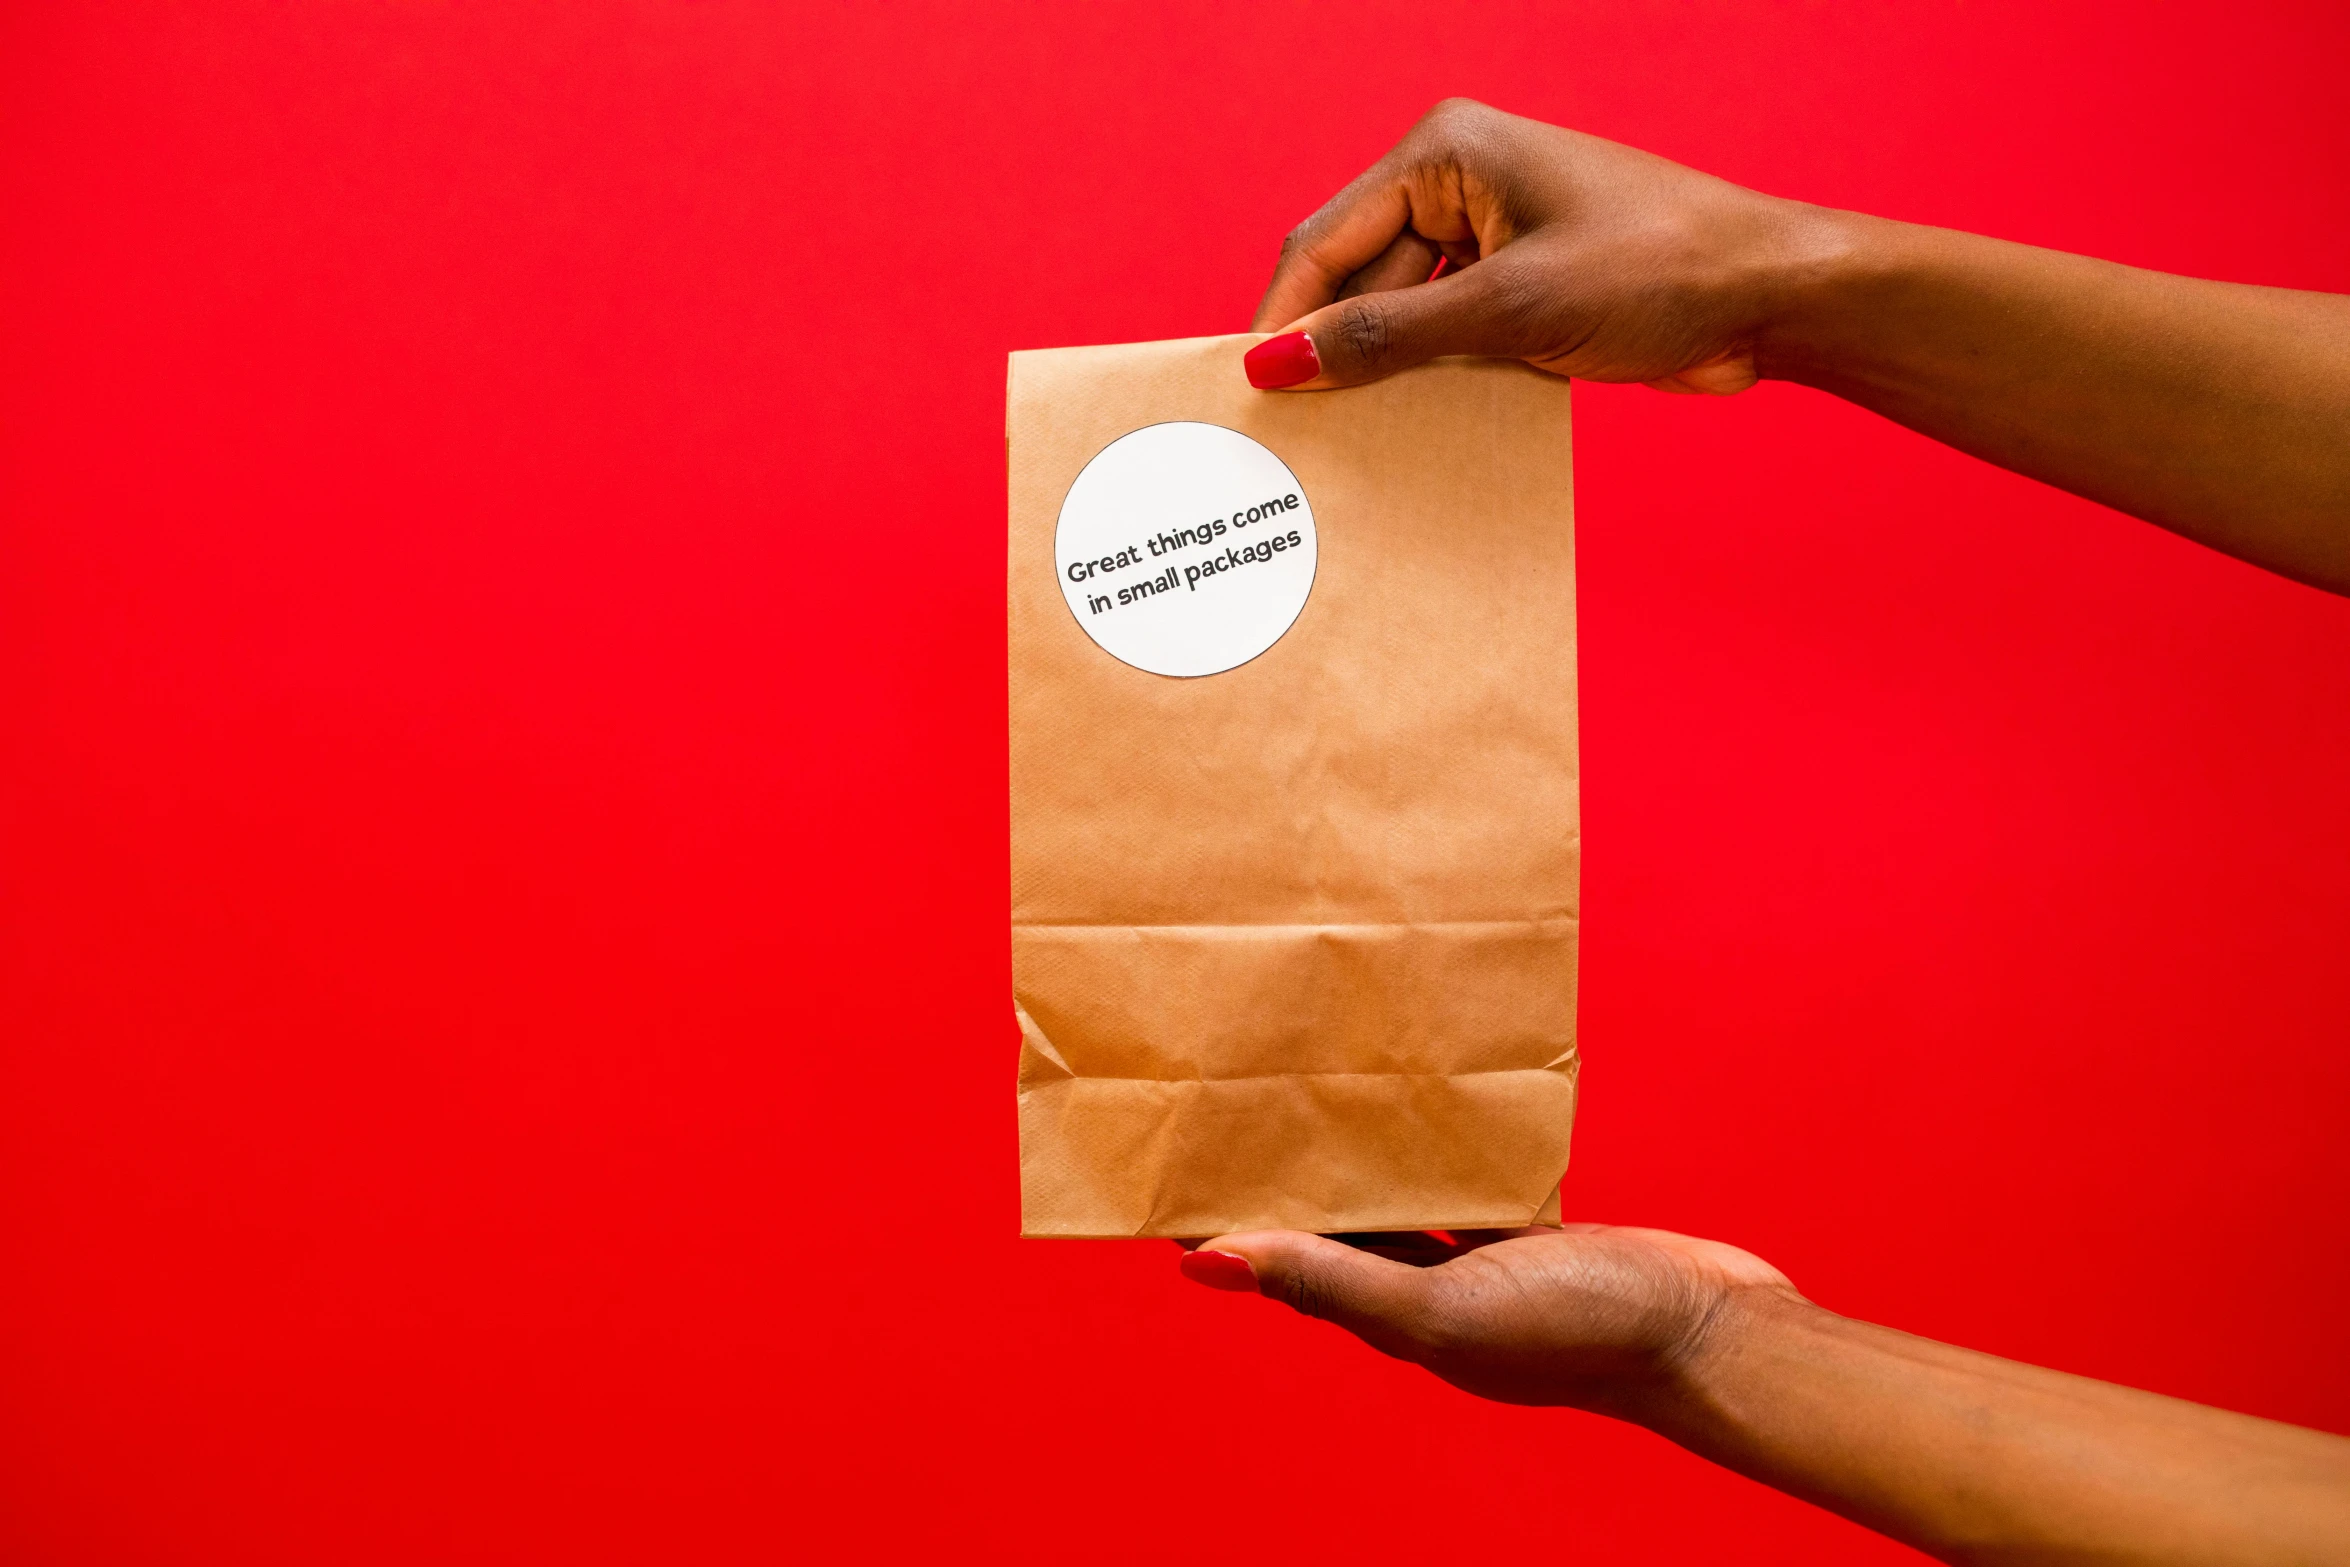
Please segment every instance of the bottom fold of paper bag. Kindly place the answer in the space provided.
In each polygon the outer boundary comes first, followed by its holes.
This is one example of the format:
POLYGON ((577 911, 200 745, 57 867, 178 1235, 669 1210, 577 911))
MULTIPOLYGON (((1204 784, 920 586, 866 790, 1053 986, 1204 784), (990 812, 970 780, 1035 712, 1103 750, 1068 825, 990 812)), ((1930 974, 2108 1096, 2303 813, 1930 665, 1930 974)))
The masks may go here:
POLYGON ((1557 1183, 1568 1162, 1577 1064, 1571 1055, 1548 1068, 1453 1074, 1295 1074, 1183 1081, 1070 1077, 1048 1069, 1023 1086, 1020 1099, 1024 1235, 1076 1237, 1150 1236, 1201 1237, 1260 1227, 1326 1232, 1506 1228, 1557 1219, 1557 1183))

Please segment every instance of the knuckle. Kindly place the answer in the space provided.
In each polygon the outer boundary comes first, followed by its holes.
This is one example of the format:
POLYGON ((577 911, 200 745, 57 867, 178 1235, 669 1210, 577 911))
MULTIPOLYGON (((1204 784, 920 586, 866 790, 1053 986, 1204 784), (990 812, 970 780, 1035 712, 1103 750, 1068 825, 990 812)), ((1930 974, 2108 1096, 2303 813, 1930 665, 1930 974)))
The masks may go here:
POLYGON ((1424 115, 1407 139, 1411 162, 1422 167, 1451 166, 1474 159, 1494 142, 1506 117, 1489 106, 1471 98, 1455 97, 1443 100, 1424 115))
POLYGON ((1474 99, 1462 96, 1452 96, 1441 100, 1422 117, 1419 127, 1439 139, 1449 139, 1474 135, 1490 123, 1497 111, 1474 99))
POLYGON ((1301 221, 1285 234, 1281 242, 1277 259, 1277 268, 1284 271, 1306 265, 1320 236, 1326 227, 1325 220, 1328 208, 1324 208, 1301 221))
POLYGON ((1395 333, 1392 311, 1374 296, 1364 296, 1339 315, 1333 329, 1348 359, 1363 367, 1377 367, 1394 349, 1395 333))
POLYGON ((1336 1305, 1335 1294, 1316 1269, 1308 1267, 1296 1267, 1284 1271, 1277 1279, 1277 1293, 1284 1303, 1303 1315, 1326 1320, 1332 1316, 1336 1305))

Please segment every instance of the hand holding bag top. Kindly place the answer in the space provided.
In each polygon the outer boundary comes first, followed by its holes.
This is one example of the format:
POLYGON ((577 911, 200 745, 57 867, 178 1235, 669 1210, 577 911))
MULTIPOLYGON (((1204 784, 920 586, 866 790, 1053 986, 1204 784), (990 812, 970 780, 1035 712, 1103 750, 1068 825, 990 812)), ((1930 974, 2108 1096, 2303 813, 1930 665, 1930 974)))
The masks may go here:
POLYGON ((1325 1232, 1506 1227, 1554 1217, 1575 1107, 1579 820, 1569 384, 1513 362, 1444 360, 1353 391, 1268 396, 1247 386, 1240 358, 1256 337, 1014 353, 1008 402, 1012 929, 1024 1234, 1202 1236, 1270 1226, 1325 1232))

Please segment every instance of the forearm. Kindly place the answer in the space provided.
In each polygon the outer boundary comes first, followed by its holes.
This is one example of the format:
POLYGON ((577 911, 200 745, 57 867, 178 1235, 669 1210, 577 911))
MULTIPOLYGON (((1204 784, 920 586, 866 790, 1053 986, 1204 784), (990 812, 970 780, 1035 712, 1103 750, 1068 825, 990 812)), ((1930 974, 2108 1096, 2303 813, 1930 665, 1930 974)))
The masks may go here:
POLYGON ((1692 1451, 1957 1563, 2311 1563, 2350 1560, 2350 1441, 1998 1359, 1842 1318, 1775 1290, 1746 1290, 1720 1311, 1670 1381, 1632 1415, 1692 1451))
POLYGON ((1950 231, 1816 209, 1802 209, 1806 241, 1771 298, 1755 353, 1761 374, 1816 385, 1990 461, 2113 506, 2226 552, 2315 585, 2350 593, 2350 298, 2183 278, 1950 231))

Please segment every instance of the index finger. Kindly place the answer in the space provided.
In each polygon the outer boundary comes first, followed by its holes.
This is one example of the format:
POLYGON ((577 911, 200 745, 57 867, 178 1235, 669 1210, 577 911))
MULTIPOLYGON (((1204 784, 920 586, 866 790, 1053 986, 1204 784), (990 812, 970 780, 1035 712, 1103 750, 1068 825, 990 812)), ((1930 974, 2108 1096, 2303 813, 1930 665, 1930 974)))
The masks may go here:
POLYGON ((1411 203, 1392 151, 1341 190, 1286 237, 1271 282, 1256 311, 1252 331, 1273 331, 1335 301, 1347 278, 1380 256, 1410 225, 1411 203))

